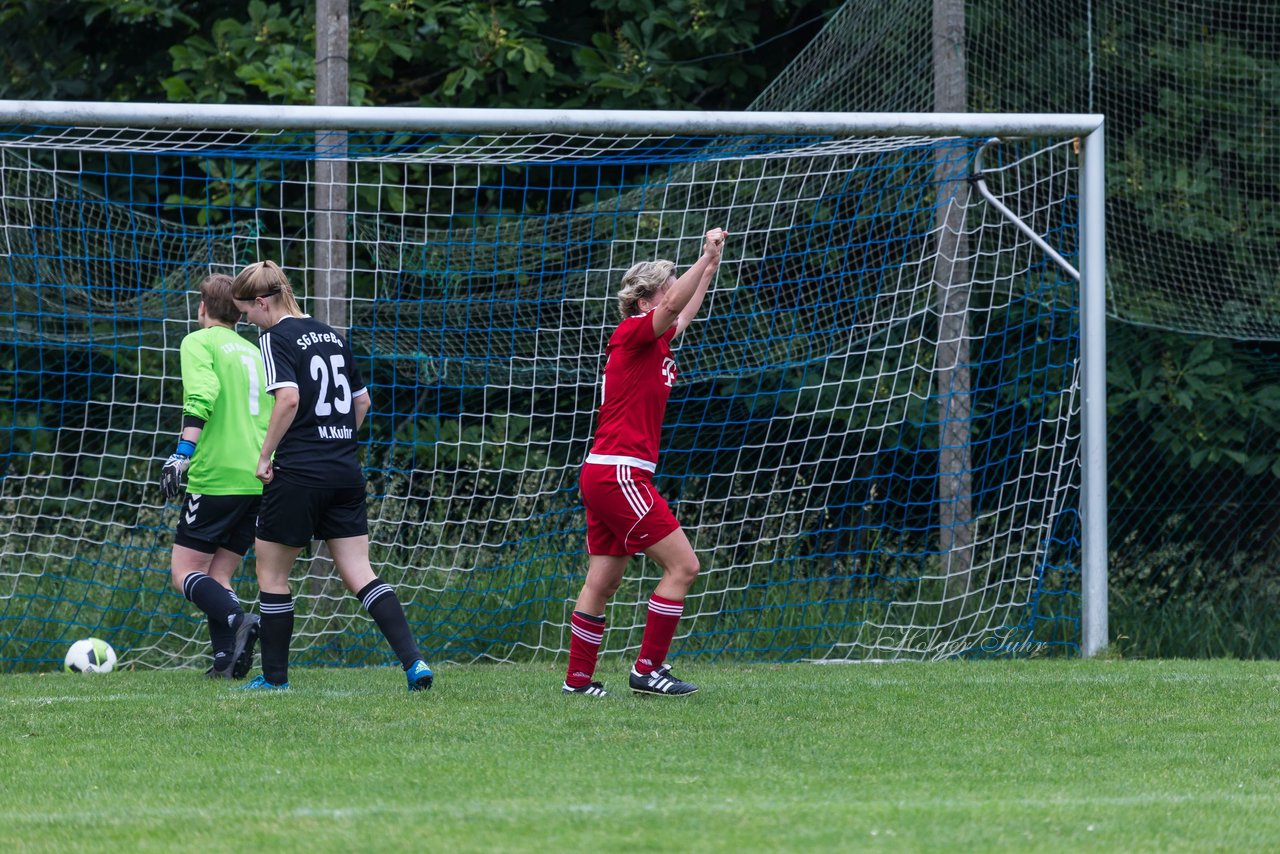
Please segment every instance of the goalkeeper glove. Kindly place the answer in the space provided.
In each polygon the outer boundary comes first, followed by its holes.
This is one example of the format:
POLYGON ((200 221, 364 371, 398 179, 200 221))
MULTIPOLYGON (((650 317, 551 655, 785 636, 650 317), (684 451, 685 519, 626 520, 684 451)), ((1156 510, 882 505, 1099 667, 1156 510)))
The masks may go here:
POLYGON ((163 466, 160 481, 160 487, 162 494, 166 500, 173 500, 182 492, 182 479, 189 467, 191 459, 195 449, 195 443, 184 439, 180 440, 175 451, 167 460, 163 466))

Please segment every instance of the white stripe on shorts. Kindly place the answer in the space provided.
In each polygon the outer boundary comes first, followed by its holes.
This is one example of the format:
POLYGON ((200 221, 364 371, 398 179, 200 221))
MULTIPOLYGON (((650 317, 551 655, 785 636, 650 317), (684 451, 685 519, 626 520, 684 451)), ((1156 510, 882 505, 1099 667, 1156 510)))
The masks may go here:
POLYGON ((637 518, 643 518, 653 506, 652 500, 647 504, 632 476, 630 467, 619 465, 616 470, 616 478, 622 492, 632 509, 636 514, 637 518))

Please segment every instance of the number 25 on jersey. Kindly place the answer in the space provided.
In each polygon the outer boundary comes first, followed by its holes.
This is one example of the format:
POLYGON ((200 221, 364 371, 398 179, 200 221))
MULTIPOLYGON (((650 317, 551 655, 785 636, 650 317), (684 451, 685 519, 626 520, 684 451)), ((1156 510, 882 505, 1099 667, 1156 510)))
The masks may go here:
POLYGON ((327 417, 335 410, 344 416, 352 410, 352 391, 345 372, 345 357, 340 354, 329 355, 327 364, 323 356, 316 354, 310 359, 309 370, 312 379, 320 383, 315 405, 315 415, 319 418, 327 417))

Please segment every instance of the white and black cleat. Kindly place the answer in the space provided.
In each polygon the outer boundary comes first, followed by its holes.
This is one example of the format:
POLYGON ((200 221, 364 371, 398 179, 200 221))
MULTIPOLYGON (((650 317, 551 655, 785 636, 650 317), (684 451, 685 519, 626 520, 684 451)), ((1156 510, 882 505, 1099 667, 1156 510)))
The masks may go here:
POLYGON ((562 693, 567 694, 573 694, 600 698, 608 696, 608 692, 604 688, 603 684, 599 682, 591 682, 586 685, 578 687, 574 687, 565 683, 562 688, 562 693))
POLYGON ((641 674, 633 666, 629 678, 631 691, 640 694, 668 696, 683 696, 691 694, 698 690, 697 686, 673 676, 670 672, 671 668, 669 664, 664 664, 647 674, 641 674))

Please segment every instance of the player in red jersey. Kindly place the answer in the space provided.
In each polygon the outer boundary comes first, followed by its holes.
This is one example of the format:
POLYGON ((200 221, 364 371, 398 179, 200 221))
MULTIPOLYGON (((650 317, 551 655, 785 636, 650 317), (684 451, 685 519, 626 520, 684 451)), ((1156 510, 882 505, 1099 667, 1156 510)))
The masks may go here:
POLYGON ((678 521, 653 485, 664 411, 677 374, 670 344, 689 325, 700 308, 721 259, 726 232, 718 228, 707 232, 700 259, 677 280, 672 262, 662 260, 635 264, 623 277, 618 297, 622 320, 608 341, 601 404, 593 445, 580 474, 580 487, 586 509, 588 574, 572 614, 569 662, 563 693, 602 697, 607 693, 593 677, 604 630, 606 605, 621 583, 630 556, 641 552, 662 566, 663 574, 650 599, 647 620, 638 658, 630 673, 630 688, 637 693, 676 696, 692 694, 698 687, 673 676, 664 661, 683 610, 683 601, 699 570, 699 561, 678 521))

